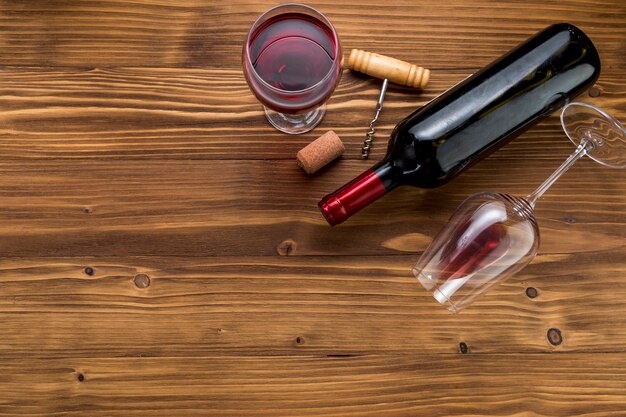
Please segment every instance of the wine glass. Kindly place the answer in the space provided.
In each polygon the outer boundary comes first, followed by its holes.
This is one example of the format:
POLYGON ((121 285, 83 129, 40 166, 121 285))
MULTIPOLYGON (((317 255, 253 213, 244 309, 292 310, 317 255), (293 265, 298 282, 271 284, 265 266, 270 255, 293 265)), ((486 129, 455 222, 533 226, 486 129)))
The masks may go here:
POLYGON ((577 147, 562 165, 531 194, 524 198, 501 193, 484 192, 472 195, 461 204, 412 269, 413 273, 425 289, 431 292, 435 299, 454 313, 461 311, 488 289, 512 276, 531 262, 536 255, 539 244, 539 230, 533 208, 545 191, 581 157, 586 156, 603 165, 613 168, 626 168, 626 130, 618 121, 604 111, 589 104, 574 102, 565 106, 561 114, 561 124, 567 136, 577 147))
POLYGON ((248 34, 243 50, 243 71, 248 85, 257 98, 264 106, 266 118, 277 129, 288 134, 298 134, 310 131, 321 121, 325 113, 325 103, 339 82, 342 73, 341 62, 342 55, 338 36, 333 26, 325 16, 313 8, 302 4, 288 3, 272 8, 260 16, 253 24, 248 34))

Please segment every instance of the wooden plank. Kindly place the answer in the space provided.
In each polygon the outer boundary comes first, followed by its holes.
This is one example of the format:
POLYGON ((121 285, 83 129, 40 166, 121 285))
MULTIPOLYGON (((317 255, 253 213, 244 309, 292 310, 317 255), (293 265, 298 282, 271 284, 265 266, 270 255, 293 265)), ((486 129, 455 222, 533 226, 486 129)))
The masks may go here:
MULTIPOLYGON (((5 1, 0 6, 0 61, 3 65, 100 67, 113 66, 202 67, 239 68, 241 48, 248 30, 257 16, 277 2, 269 0, 250 2, 225 2, 186 0, 174 2, 157 0, 127 1, 112 0, 95 2, 86 0, 67 2, 62 0, 30 1, 5 1)), ((548 4, 539 0, 503 3, 496 0, 473 1, 453 0, 443 3, 436 0, 413 1, 409 0, 389 2, 381 0, 362 1, 357 4, 343 4, 330 0, 308 2, 326 14, 336 27, 345 49, 368 48, 433 68, 471 68, 484 65, 534 33, 552 23, 567 21, 580 26, 597 44, 607 66, 624 66, 623 40, 626 35, 624 20, 626 9, 624 2, 619 0, 608 1, 586 0, 548 4), (385 18, 383 25, 380 18, 383 14, 385 18)))
MULTIPOLYGON (((487 159, 444 187, 426 191, 406 186, 394 191, 339 227, 329 227, 315 206, 319 199, 364 170, 370 163, 362 161, 341 161, 318 176, 309 179, 292 161, 203 161, 167 160, 151 163, 136 161, 17 161, 0 164, 0 193, 3 197, 0 236, 0 256, 139 256, 146 255, 221 256, 276 255, 278 245, 287 240, 293 240, 293 255, 378 255, 422 251, 461 201, 473 193, 488 190, 504 191, 517 195, 529 194, 567 156, 554 151, 554 161, 528 160, 525 155, 506 161, 487 159)), ((572 253, 623 248, 626 234, 626 172, 603 168, 590 161, 582 161, 562 178, 538 205, 537 214, 542 233, 542 253, 572 253)))
MULTIPOLYGON (((0 73, 0 156, 3 160, 43 159, 162 159, 294 159, 296 152, 329 128, 335 130, 346 144, 345 159, 360 160, 360 148, 379 92, 380 82, 349 71, 345 73, 338 89, 329 102, 327 115, 319 127, 306 135, 286 135, 275 130, 264 119, 260 105, 249 90, 240 70, 140 68, 121 68, 108 70, 5 70, 0 73)), ((370 160, 375 161, 384 156, 388 137, 394 125, 406 116, 469 74, 472 70, 434 71, 430 87, 423 93, 395 86, 389 88, 370 160)), ((563 134, 556 114, 495 154, 495 158, 550 158, 556 150, 570 151, 570 144, 563 134)), ((592 98, 585 94, 580 99, 602 107, 626 121, 626 88, 622 80, 626 78, 626 65, 618 68, 606 68, 592 94, 600 96, 592 98)))
POLYGON ((2 363, 0 369, 0 415, 57 416, 142 416, 148 414, 170 416, 369 416, 408 416, 425 415, 466 416, 470 415, 491 416, 611 417, 622 415, 626 405, 626 364, 623 354, 577 355, 458 355, 413 357, 404 355, 389 355, 341 358, 333 357, 257 357, 147 358, 34 360, 2 363))
POLYGON ((626 341, 626 307, 622 301, 626 296, 626 259, 623 249, 571 255, 543 255, 515 278, 496 288, 459 316, 450 314, 420 287, 409 271, 417 255, 366 257, 234 257, 201 259, 170 257, 118 258, 7 259, 0 262, 0 321, 3 325, 0 346, 0 363, 27 358, 60 358, 134 356, 273 355, 357 355, 377 353, 404 352, 409 355, 458 352, 461 341, 474 353, 601 352, 623 352, 626 341), (563 342, 556 346, 548 342, 547 333, 552 327, 560 330, 563 342), (536 289, 538 296, 530 299, 525 293, 528 286, 536 289), (85 274, 86 267, 92 268, 92 275, 85 274))
POLYGON ((371 161, 360 161, 358 152, 381 83, 347 71, 330 102, 327 117, 316 131, 299 137, 279 134, 267 125, 240 71, 240 50, 250 22, 275 2, 217 2, 209 0, 0 1, 0 331, 0 416, 184 416, 529 416, 617 417, 626 410, 626 306, 626 172, 603 169, 584 160, 554 186, 537 207, 543 246, 533 264, 456 317, 444 310, 416 283, 409 270, 456 205, 473 192, 495 189, 523 196, 542 181, 572 150, 554 116, 445 187, 435 190, 399 189, 338 228, 329 228, 315 207, 316 201, 382 157, 388 132, 402 117, 546 25, 565 20, 578 25, 592 37, 602 56, 604 70, 596 88, 582 99, 600 105, 626 121, 625 3, 618 0, 542 2, 368 0, 353 4, 326 0, 311 3, 329 16, 338 29, 345 50, 363 47, 433 68, 432 83, 423 94, 396 87, 390 88, 371 161), (307 178, 292 160, 296 151, 328 128, 336 129, 348 146, 344 158, 318 175, 307 178), (561 335, 561 343, 549 342, 550 328, 561 335))

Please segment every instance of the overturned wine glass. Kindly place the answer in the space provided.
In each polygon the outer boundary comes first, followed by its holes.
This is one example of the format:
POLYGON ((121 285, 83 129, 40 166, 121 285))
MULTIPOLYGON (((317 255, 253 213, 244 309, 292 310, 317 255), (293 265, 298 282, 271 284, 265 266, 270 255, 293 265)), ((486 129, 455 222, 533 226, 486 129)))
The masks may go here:
POLYGON ((576 146, 575 150, 560 167, 533 192, 525 198, 515 197, 507 194, 487 192, 474 194, 461 204, 412 269, 413 273, 426 290, 430 291, 436 300, 453 313, 463 310, 488 289, 512 276, 526 266, 535 258, 539 244, 539 230, 534 213, 536 203, 546 190, 580 158, 586 156, 603 165, 613 168, 626 168, 626 130, 617 120, 601 109, 585 103, 574 102, 565 106, 561 114, 561 124, 567 136, 576 146))

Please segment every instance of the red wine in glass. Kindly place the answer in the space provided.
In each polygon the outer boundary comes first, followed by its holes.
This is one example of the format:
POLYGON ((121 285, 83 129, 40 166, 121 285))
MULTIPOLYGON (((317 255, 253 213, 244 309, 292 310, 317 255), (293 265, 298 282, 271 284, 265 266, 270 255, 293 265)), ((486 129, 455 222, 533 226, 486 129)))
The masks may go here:
POLYGON ((287 4, 271 9, 260 17, 251 28, 244 48, 243 61, 244 74, 252 91, 265 107, 268 120, 276 127, 288 133, 302 133, 302 129, 310 129, 320 121, 323 116, 323 109, 319 108, 329 98, 339 81, 341 74, 341 51, 336 32, 330 23, 322 14, 307 6, 291 4, 287 4), (293 131, 294 123, 297 131, 293 131))
POLYGON ((538 228, 528 200, 497 193, 478 193, 465 200, 452 216, 444 228, 436 237, 413 268, 413 273, 421 284, 432 294, 434 298, 453 312, 458 312, 470 304, 487 289, 495 285, 517 271, 534 257, 538 246, 538 228))
POLYGON ((476 219, 469 215, 459 227, 443 249, 439 265, 441 272, 439 278, 440 282, 452 279, 461 279, 497 261, 506 253, 509 243, 509 238, 505 227, 498 222, 487 225, 476 224, 476 219))

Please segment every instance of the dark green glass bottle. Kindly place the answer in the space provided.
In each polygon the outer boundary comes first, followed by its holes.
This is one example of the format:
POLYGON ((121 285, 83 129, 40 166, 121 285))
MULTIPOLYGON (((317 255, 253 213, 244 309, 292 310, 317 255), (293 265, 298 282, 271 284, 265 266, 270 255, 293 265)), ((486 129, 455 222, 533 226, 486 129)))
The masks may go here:
POLYGON ((432 188, 444 184, 541 120, 593 85, 599 75, 601 67, 599 56, 590 39, 579 28, 563 22, 544 29, 483 69, 462 81, 401 121, 392 132, 387 154, 383 160, 338 190, 326 196, 318 205, 331 226, 340 223, 373 201, 400 185, 410 185, 423 188, 432 188))

